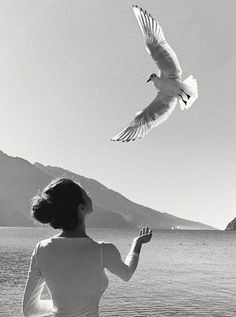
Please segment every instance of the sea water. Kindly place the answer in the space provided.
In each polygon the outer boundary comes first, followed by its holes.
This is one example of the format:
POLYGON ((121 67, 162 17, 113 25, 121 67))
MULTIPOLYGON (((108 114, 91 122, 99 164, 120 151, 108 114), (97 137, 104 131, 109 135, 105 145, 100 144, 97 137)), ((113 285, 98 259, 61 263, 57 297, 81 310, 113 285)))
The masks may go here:
MULTIPOLYGON (((126 316, 179 316, 236 317, 236 232, 224 231, 208 231, 154 230, 151 242, 143 246, 138 267, 131 281, 125 283, 109 273, 109 286, 102 298, 100 304, 100 316, 126 316)), ((34 246, 40 240, 55 234, 50 228, 7 228, 1 227, 0 232, 0 317, 21 317, 21 302, 31 254, 34 246)), ((137 234, 135 230, 99 229, 88 229, 89 235, 96 240, 114 243, 119 249, 123 259, 127 255, 133 237, 137 234)))

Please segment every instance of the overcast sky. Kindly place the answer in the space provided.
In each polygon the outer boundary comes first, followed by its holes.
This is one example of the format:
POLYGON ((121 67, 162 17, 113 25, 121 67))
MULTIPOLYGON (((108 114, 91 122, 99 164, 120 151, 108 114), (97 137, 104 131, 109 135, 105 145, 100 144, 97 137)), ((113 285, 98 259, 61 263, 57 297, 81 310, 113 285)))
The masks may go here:
POLYGON ((156 66, 146 51, 138 25, 132 10, 132 1, 95 0, 91 1, 53 0, 42 1, 2 0, 0 4, 0 112, 0 149, 9 155, 22 157, 33 163, 37 161, 47 165, 56 165, 97 180, 136 202, 176 216, 198 221, 223 229, 236 215, 236 103, 236 20, 233 13, 236 9, 236 1, 200 0, 196 1, 184 0, 135 1, 151 13, 161 25, 167 40, 177 54, 185 78, 192 74, 198 79, 199 97, 190 110, 182 112, 178 106, 167 121, 150 132, 144 139, 129 143, 115 143, 110 141, 133 117, 135 113, 147 106, 155 96, 156 92, 152 84, 146 84, 147 77, 156 70, 156 66))

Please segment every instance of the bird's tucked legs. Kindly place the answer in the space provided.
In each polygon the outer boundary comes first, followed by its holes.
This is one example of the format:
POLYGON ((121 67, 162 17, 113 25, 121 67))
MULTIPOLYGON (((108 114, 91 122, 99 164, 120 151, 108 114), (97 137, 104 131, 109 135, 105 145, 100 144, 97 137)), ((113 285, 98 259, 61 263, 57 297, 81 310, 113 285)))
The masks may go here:
MULTIPOLYGON (((181 89, 181 92, 184 93, 187 96, 188 100, 191 96, 185 92, 184 90, 181 89)), ((183 97, 181 96, 181 97, 183 97)), ((182 99, 183 99, 183 98, 182 99)))
POLYGON ((187 102, 187 101, 183 99, 183 96, 181 95, 179 95, 186 106, 187 102))

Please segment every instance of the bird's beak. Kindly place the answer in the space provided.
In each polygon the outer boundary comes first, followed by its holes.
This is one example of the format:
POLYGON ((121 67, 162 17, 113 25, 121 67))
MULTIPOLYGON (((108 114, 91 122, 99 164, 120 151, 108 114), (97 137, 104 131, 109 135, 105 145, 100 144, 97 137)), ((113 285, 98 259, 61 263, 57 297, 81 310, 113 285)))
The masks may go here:
POLYGON ((151 78, 148 78, 147 83, 151 81, 151 78))

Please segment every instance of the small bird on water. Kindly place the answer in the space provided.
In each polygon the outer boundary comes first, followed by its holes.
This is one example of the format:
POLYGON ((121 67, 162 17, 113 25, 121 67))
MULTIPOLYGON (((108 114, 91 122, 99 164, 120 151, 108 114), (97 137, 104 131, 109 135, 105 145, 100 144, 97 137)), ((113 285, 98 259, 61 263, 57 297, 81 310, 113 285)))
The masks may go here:
POLYGON ((150 75, 147 81, 148 82, 152 81, 157 91, 157 96, 146 108, 136 114, 133 120, 118 134, 111 139, 113 141, 118 141, 127 142, 136 140, 138 138, 143 138, 150 130, 163 122, 168 118, 175 108, 178 100, 179 102, 181 110, 189 109, 198 96, 197 80, 191 75, 183 81, 181 81, 181 77, 182 71, 175 53, 165 39, 162 29, 159 24, 153 17, 144 10, 136 5, 133 5, 133 10, 146 44, 146 49, 158 66, 159 72, 159 76, 154 73, 150 75))

